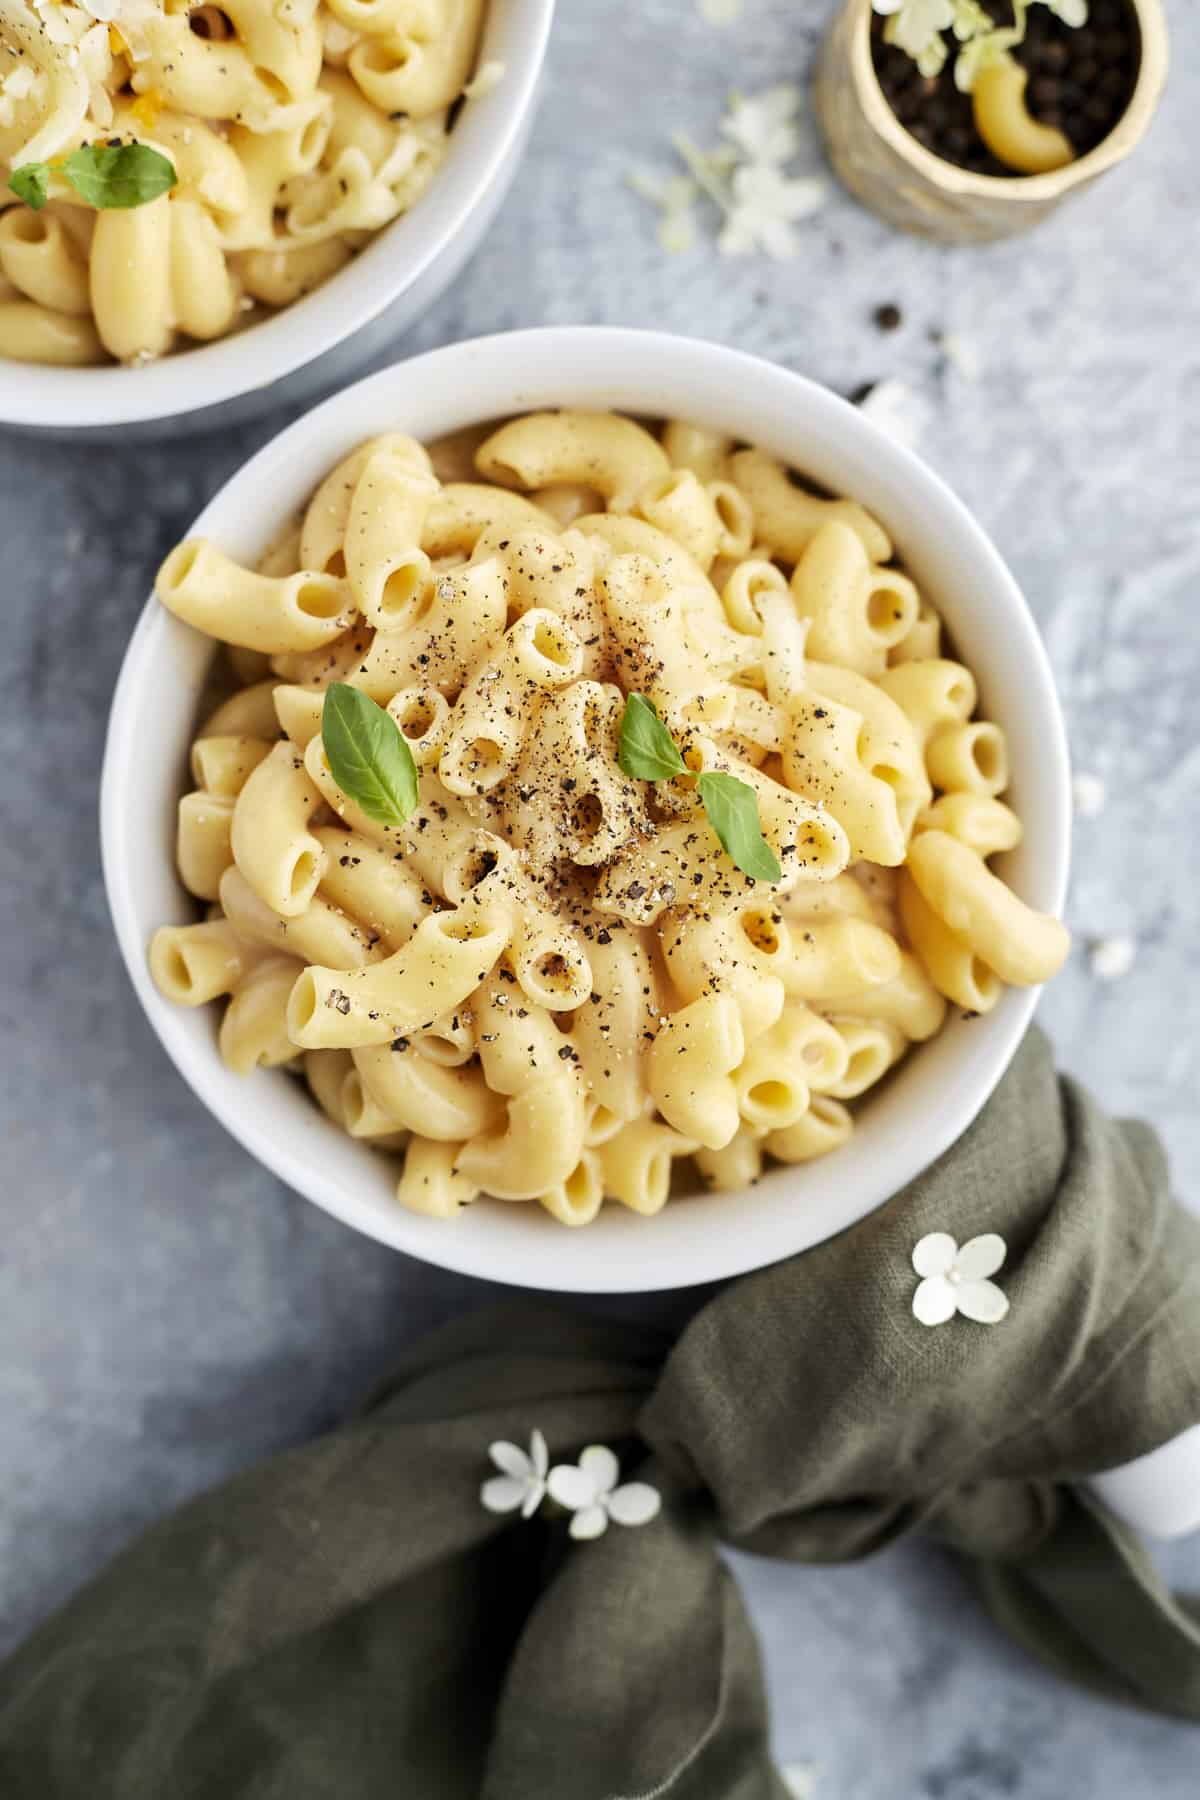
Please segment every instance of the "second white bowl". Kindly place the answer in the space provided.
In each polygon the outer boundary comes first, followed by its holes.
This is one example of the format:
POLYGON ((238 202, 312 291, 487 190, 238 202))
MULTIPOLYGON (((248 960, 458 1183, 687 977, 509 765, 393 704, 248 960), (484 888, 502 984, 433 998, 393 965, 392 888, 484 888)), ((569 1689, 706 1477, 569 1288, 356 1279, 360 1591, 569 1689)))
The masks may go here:
MULTIPOLYGON (((324 1119, 299 1083, 281 1072, 236 1076, 219 1060, 213 1010, 185 1011, 166 1002, 149 979, 145 950, 156 927, 196 916, 173 868, 174 814, 213 645, 150 601, 132 638, 114 698, 102 783, 102 846, 109 899, 121 948, 147 1015, 183 1076, 230 1132, 283 1180, 337 1217, 379 1240, 435 1264, 528 1287, 594 1291, 651 1291, 726 1278, 804 1249, 863 1217, 921 1172, 960 1136, 995 1088, 1031 1019, 1037 992, 1008 989, 993 1012, 971 1020, 954 1013, 937 1039, 915 1049, 878 1093, 859 1106, 853 1140, 824 1162, 773 1170, 744 1195, 696 1193, 648 1220, 611 1205, 583 1231, 563 1229, 536 1207, 480 1202, 449 1224, 399 1210, 391 1165, 324 1119)), ((428 440, 470 424, 535 408, 573 405, 694 420, 770 450, 829 490, 862 501, 885 525, 905 566, 944 616, 960 656, 976 671, 985 713, 1006 728, 1011 748, 1012 801, 1026 825, 1023 844, 1003 861, 1006 880, 1041 911, 1059 912, 1067 883, 1070 819, 1069 773, 1064 731, 1045 652, 1019 589, 989 539, 940 479, 846 402, 806 379, 711 343, 645 332, 567 327, 469 341, 398 365, 339 394, 282 433, 227 483, 192 527, 241 559, 253 561, 339 458, 369 435, 400 430, 428 440)))
POLYGON ((492 91, 466 106, 451 136, 446 157, 427 190, 408 212, 383 229, 348 265, 314 292, 240 333, 166 356, 143 367, 52 368, 0 359, 0 423, 54 435, 150 437, 182 424, 199 432, 229 426, 288 402, 303 400, 350 377, 379 355, 445 291, 478 247, 504 200, 531 129, 555 0, 489 0, 477 63, 501 62, 504 75, 492 91))

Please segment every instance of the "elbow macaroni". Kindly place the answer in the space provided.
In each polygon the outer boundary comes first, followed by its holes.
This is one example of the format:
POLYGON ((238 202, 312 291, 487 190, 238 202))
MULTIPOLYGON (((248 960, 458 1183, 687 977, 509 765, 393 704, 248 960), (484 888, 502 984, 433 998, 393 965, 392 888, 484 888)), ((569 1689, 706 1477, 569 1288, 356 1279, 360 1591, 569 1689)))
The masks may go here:
MULTIPOLYGON (((607 1200, 648 1216, 666 1204, 680 1158, 715 1189, 744 1189, 771 1161, 797 1165, 836 1150, 854 1131, 852 1105, 941 1027, 950 1003, 975 1013, 995 1005, 1004 984, 1044 981, 1066 955, 1064 927, 1031 911, 987 865, 1021 840, 1020 819, 998 796, 1008 780, 1004 733, 975 715, 975 679, 943 650, 937 615, 895 567, 884 530, 855 503, 808 495, 772 459, 673 420, 659 433, 614 414, 534 414, 427 450, 394 433, 346 456, 256 571, 193 539, 167 556, 157 587, 170 611, 226 643, 239 688, 202 718, 177 819, 177 860, 185 887, 212 910, 204 922, 160 930, 149 955, 160 990, 183 1005, 224 1002, 219 1050, 235 1070, 283 1066, 302 1076, 334 1125, 400 1161, 398 1203, 444 1220, 481 1195, 533 1205, 572 1228, 592 1221, 607 1200), (388 710, 410 744, 419 777, 416 810, 398 827, 375 822, 335 782, 320 733, 324 690, 333 679, 356 683, 388 710), (697 800, 697 776, 712 769, 747 783, 783 873, 774 885, 745 877, 722 848, 697 800), (618 764, 621 713, 631 691, 653 697, 679 742, 687 773, 652 784, 628 778, 618 764)), ((379 8, 379 43, 399 30, 379 8)), ((365 0, 338 0, 353 24, 365 0)))
POLYGON ((129 209, 93 210, 51 165, 51 205, 40 212, 15 204, 0 216, 0 357, 49 364, 142 363, 177 348, 217 338, 303 296, 342 267, 366 239, 413 206, 447 154, 452 107, 470 88, 486 0, 336 0, 327 13, 313 4, 271 6, 259 0, 173 6, 158 0, 112 0, 103 11, 80 0, 58 0, 50 26, 47 10, 0 5, 0 75, 19 70, 0 95, 0 190, 20 166, 61 156, 80 145, 140 142, 172 162, 177 181, 168 194, 129 209))

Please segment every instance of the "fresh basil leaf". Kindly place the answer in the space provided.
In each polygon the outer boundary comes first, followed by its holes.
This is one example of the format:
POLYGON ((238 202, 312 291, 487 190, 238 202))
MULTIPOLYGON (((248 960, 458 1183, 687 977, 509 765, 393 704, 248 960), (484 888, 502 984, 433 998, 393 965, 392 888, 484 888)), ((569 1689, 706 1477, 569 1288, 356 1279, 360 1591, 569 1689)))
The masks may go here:
POLYGON ((372 819, 387 826, 401 825, 414 811, 418 797, 418 775, 410 746, 390 715, 360 690, 343 683, 332 683, 326 691, 322 714, 322 739, 332 774, 340 789, 372 819))
POLYGON ((750 785, 727 773, 710 771, 699 776, 698 790, 709 822, 725 850, 739 869, 753 879, 773 883, 781 880, 782 870, 778 859, 762 835, 756 793, 750 785))
POLYGON ((11 173, 8 186, 25 204, 35 211, 41 210, 47 204, 50 169, 46 162, 32 162, 20 166, 11 173))
POLYGON ((651 781, 672 778, 687 771, 686 765, 666 726, 662 723, 652 702, 636 692, 628 696, 621 722, 618 761, 623 773, 635 779, 651 781))
POLYGON ((174 188, 177 178, 173 164, 158 151, 145 144, 131 143, 84 145, 72 152, 63 163, 63 175, 88 204, 102 210, 135 208, 149 202, 174 188))

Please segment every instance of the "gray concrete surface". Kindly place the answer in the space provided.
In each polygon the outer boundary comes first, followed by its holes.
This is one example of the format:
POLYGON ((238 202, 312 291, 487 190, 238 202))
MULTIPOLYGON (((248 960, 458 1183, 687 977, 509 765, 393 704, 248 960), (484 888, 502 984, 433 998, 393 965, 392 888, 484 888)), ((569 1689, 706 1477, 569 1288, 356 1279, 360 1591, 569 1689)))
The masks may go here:
MULTIPOLYGON (((513 325, 587 321, 651 325, 707 335, 771 357, 846 391, 890 375, 918 393, 929 411, 921 448, 994 534, 1039 616, 1061 685, 1078 765, 1107 782, 1107 809, 1079 825, 1070 917, 1081 941, 1129 934, 1139 955, 1123 981, 1099 983, 1078 953, 1041 1011, 1064 1057, 1115 1107, 1147 1114, 1167 1136, 1181 1189, 1200 1202, 1200 712, 1200 526, 1200 321, 1195 161, 1184 141, 1200 100, 1200 15, 1177 2, 1173 83, 1153 136, 1137 158, 1031 237, 986 249, 944 250, 896 235, 839 194, 803 228, 804 254, 791 265, 717 260, 707 234, 681 258, 658 249, 651 214, 625 183, 632 164, 669 167, 671 127, 710 139, 727 91, 805 75, 827 4, 812 0, 745 0, 740 27, 726 34, 703 22, 692 0, 563 0, 537 132, 509 206, 467 274, 397 352, 513 325), (981 365, 971 381, 931 341, 946 330, 969 340, 981 365), (903 328, 882 336, 870 317, 887 300, 903 307, 903 328)), ((52 446, 0 436, 3 649, 0 653, 0 1001, 4 1126, 0 1210, 0 1645, 9 1645, 144 1522, 231 1470, 338 1418, 406 1339, 486 1292, 357 1239, 253 1166, 184 1088, 142 1020, 111 940, 99 871, 94 799, 108 699, 124 645, 158 559, 225 475, 284 421, 274 417, 233 437, 130 450, 52 446)), ((932 1552, 908 1547, 859 1569, 814 1571, 743 1566, 768 1649, 780 1748, 817 1800, 1185 1800, 1197 1792, 1198 1733, 1091 1703, 1032 1668, 980 1620, 960 1573, 932 1552)), ((1200 1586, 1200 1542, 1177 1550, 1174 1566, 1200 1586)))

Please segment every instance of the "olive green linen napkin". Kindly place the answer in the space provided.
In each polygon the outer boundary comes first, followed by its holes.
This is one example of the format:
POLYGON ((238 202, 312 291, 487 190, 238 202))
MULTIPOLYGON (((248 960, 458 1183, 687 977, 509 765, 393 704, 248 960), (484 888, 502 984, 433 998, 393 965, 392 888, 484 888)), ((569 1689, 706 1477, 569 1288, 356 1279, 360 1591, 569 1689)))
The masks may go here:
POLYGON ((624 1327, 561 1316, 537 1305, 480 1313, 436 1334, 409 1356, 367 1413, 342 1430, 242 1475, 150 1531, 43 1627, 0 1673, 0 1794, 14 1800, 628 1800, 785 1800, 768 1754, 764 1698, 755 1640, 717 1539, 774 1557, 825 1562, 858 1557, 920 1528, 972 1559, 985 1601, 1003 1626, 1064 1674, 1123 1699, 1200 1721, 1200 1615, 1166 1593, 1138 1543, 1073 1483, 1144 1453, 1200 1420, 1200 1225, 1170 1202, 1161 1152, 1143 1126, 1111 1122, 1074 1084, 1056 1078, 1044 1039, 1031 1035, 983 1116, 941 1161, 882 1210, 830 1243, 731 1285, 698 1313, 673 1348, 624 1327), (623 1472, 662 1491, 658 1518, 575 1543, 554 1509, 497 1517, 479 1501, 493 1440, 526 1444, 539 1427, 556 1462, 601 1442, 620 1454, 623 1472), (959 1315, 932 1329, 913 1317, 915 1243, 940 1231, 1005 1238, 1008 1317, 987 1327, 959 1315))

